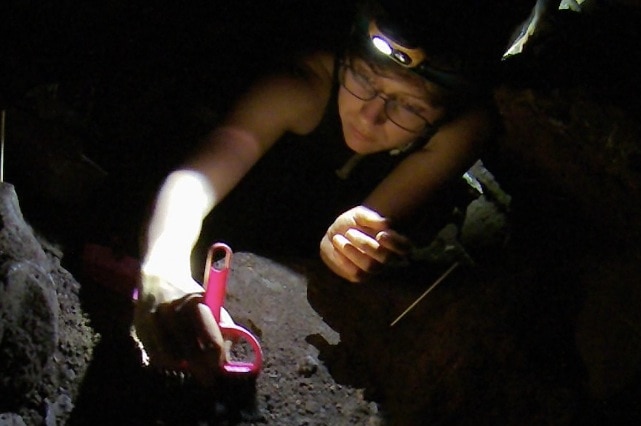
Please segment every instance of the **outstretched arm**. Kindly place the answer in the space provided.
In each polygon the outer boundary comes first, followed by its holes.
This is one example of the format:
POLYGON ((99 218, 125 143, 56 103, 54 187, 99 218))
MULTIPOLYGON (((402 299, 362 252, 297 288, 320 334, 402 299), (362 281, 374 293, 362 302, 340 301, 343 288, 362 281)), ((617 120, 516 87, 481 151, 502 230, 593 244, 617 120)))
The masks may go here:
POLYGON ((175 368, 185 359, 190 360, 190 369, 201 382, 212 382, 216 371, 215 364, 223 359, 221 337, 211 314, 201 302, 202 287, 192 279, 190 263, 191 251, 200 234, 202 221, 209 213, 234 187, 272 145, 286 132, 305 133, 311 131, 320 120, 326 102, 329 97, 329 83, 324 73, 324 62, 320 61, 316 71, 304 77, 288 75, 266 78, 251 88, 236 104, 219 128, 213 131, 194 155, 189 158, 184 167, 171 173, 161 187, 147 231, 145 255, 143 260, 140 296, 134 319, 135 330, 150 358, 151 363, 164 368, 175 368))

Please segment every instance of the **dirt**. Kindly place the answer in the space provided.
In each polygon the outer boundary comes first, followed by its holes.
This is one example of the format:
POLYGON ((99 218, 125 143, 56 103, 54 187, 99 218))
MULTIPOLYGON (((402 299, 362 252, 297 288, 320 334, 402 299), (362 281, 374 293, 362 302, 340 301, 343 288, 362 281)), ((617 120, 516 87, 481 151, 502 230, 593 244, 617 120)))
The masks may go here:
MULTIPOLYGON (((257 380, 228 380, 209 390, 198 387, 188 378, 142 368, 140 351, 129 336, 132 306, 129 277, 137 255, 139 230, 158 181, 177 163, 244 85, 269 62, 274 43, 284 49, 334 41, 323 17, 347 16, 348 3, 330 2, 322 15, 302 3, 275 2, 258 7, 249 2, 180 6, 120 2, 90 6, 73 3, 29 5, 19 1, 3 4, 15 18, 9 28, 19 41, 4 48, 8 60, 2 71, 2 102, 8 112, 5 180, 14 185, 26 223, 3 216, 1 232, 25 231, 1 242, 3 330, 29 330, 13 319, 30 318, 42 321, 27 334, 28 351, 15 350, 10 333, 0 334, 3 394, 0 400, 0 424, 253 424, 293 425, 638 424, 641 368, 639 269, 639 171, 637 82, 626 66, 613 69, 618 78, 601 79, 594 75, 608 62, 585 47, 578 26, 538 53, 540 62, 525 63, 517 85, 496 94, 507 131, 484 160, 487 167, 473 170, 485 193, 465 200, 435 243, 418 251, 411 265, 399 265, 364 285, 352 286, 332 276, 315 256, 283 258, 239 250, 233 261, 227 305, 236 320, 260 337, 265 365, 257 380), (115 256, 106 277, 87 272, 82 253, 89 243, 110 249, 115 256), (456 260, 462 264, 393 328, 389 324, 456 260), (11 360, 28 369, 28 382, 12 380, 21 370, 7 367, 11 360), (33 294, 43 303, 33 304, 17 296, 33 294), (21 353, 35 356, 32 363, 18 357, 21 353), (587 57, 600 67, 582 67, 587 57), (631 83, 622 91, 618 81, 631 83)), ((609 27, 590 22, 591 31, 606 48, 609 27)), ((639 38, 622 30, 630 43, 639 38)))

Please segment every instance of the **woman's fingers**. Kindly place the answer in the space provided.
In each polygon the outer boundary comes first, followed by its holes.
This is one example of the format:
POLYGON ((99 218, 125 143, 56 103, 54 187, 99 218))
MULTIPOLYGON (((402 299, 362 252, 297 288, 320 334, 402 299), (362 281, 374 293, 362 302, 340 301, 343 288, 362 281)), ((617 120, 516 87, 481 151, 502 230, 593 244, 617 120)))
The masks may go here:
POLYGON ((357 206, 340 215, 329 228, 321 243, 321 254, 326 264, 337 274, 353 282, 363 281, 367 276, 380 270, 383 265, 400 256, 405 256, 411 248, 410 240, 394 231, 390 227, 389 221, 374 211, 364 206, 357 206))
POLYGON ((405 256, 409 253, 412 248, 411 240, 404 236, 390 229, 378 232, 375 238, 377 242, 388 250, 400 256, 405 256))
POLYGON ((358 282, 362 280, 362 271, 347 258, 334 243, 334 237, 326 234, 321 241, 320 248, 320 254, 323 261, 333 273, 351 282, 358 282))
POLYGON ((202 303, 195 306, 193 322, 196 329, 198 347, 189 355, 190 366, 190 370, 195 377, 202 383, 206 385, 214 382, 217 374, 218 370, 224 361, 225 355, 223 338, 219 328, 208 306, 202 303))
POLYGON ((201 295, 189 295, 180 299, 159 305, 156 313, 164 345, 163 353, 156 354, 164 361, 158 365, 167 368, 181 369, 186 361, 189 370, 202 385, 210 385, 215 381, 220 366, 224 360, 224 340, 210 308, 203 304, 201 295))
POLYGON ((360 266, 364 266, 367 271, 374 265, 369 265, 373 259, 377 264, 384 264, 388 259, 390 252, 374 238, 356 229, 348 229, 345 233, 345 237, 357 250, 366 256, 362 262, 358 263, 360 266), (367 258, 371 259, 368 263, 367 258))
POLYGON ((352 213, 354 222, 357 226, 370 229, 376 232, 388 228, 389 224, 388 220, 373 210, 363 206, 358 206, 349 211, 352 213))
MULTIPOLYGON (((372 256, 377 249, 372 245, 370 245, 370 241, 366 241, 362 234, 357 231, 347 232, 357 242, 353 242, 347 235, 338 234, 333 237, 332 242, 337 249, 354 265, 361 271, 367 273, 373 273, 380 269, 382 263, 372 256)), ((373 244, 380 247, 380 245, 374 241, 373 244)))
POLYGON ((348 229, 353 228, 359 229, 373 237, 379 232, 388 228, 389 224, 387 220, 374 211, 362 206, 357 206, 345 212, 338 217, 330 227, 328 230, 331 235, 345 233, 348 229))

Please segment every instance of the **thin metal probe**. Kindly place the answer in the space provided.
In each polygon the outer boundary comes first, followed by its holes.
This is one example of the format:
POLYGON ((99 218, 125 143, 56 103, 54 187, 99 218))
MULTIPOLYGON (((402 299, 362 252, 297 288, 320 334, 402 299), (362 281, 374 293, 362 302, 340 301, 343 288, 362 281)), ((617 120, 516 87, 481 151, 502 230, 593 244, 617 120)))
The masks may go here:
POLYGON ((5 130, 6 112, 4 109, 1 111, 0 126, 0 182, 4 182, 4 159, 5 137, 5 130))
POLYGON ((440 283, 453 271, 460 265, 458 260, 451 265, 449 269, 444 272, 434 283, 397 317, 394 321, 390 323, 390 327, 392 327, 401 319, 408 313, 425 297, 440 283))

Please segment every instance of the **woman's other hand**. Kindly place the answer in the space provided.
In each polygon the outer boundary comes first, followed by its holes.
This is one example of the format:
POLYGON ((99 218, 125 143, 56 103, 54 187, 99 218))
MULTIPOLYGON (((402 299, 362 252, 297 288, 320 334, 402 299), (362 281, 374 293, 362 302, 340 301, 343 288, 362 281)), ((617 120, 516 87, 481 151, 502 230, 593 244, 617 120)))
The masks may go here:
POLYGON ((404 256, 408 253, 411 247, 411 243, 409 239, 391 229, 388 220, 369 208, 362 206, 357 206, 340 215, 328 229, 320 244, 320 251, 321 257, 326 264, 333 272, 351 282, 361 282, 367 279, 371 274, 375 273, 391 260, 404 256))

